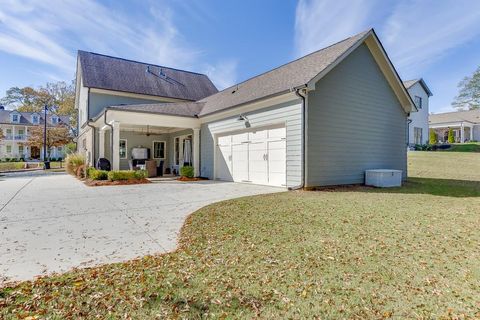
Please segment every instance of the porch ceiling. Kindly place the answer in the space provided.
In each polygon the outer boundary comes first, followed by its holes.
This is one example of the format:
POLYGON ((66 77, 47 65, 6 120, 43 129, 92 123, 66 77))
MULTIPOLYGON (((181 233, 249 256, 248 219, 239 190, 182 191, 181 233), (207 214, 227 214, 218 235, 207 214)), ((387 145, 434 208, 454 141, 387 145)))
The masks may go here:
POLYGON ((126 131, 139 133, 146 134, 148 133, 153 134, 161 134, 174 132, 180 130, 184 130, 174 127, 165 127, 155 126, 145 125, 141 125, 123 124, 121 127, 121 131, 126 131))

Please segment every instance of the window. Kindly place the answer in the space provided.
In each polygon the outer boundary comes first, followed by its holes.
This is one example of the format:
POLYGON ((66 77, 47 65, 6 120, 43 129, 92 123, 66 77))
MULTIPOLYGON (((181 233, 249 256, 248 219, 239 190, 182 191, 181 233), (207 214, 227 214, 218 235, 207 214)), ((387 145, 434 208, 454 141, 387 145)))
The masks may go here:
POLYGON ((58 122, 58 117, 54 116, 53 115, 51 119, 52 123, 53 124, 57 124, 58 122))
POLYGON ((419 110, 420 109, 422 108, 422 98, 418 96, 415 96, 414 99, 415 104, 419 110))
POLYGON ((7 153, 11 153, 12 150, 12 146, 11 145, 7 145, 6 147, 6 151, 7 153))
POLYGON ((119 155, 120 159, 126 159, 127 157, 127 140, 123 139, 120 139, 119 142, 119 155))
POLYGON ((19 129, 18 132, 18 137, 16 137, 16 139, 20 139, 21 140, 25 139, 25 133, 24 129, 19 129))
POLYGON ((58 146, 57 149, 57 151, 61 152, 62 150, 62 146, 58 146))
POLYGON ((153 144, 153 158, 158 159, 165 159, 165 142, 163 141, 154 141, 153 144))
POLYGON ((32 115, 32 122, 33 124, 37 124, 39 123, 39 119, 38 115, 32 115))
POLYGON ((24 147, 23 145, 19 145, 18 147, 18 151, 20 156, 23 156, 24 152, 24 147))
POLYGON ((422 128, 414 127, 414 143, 417 144, 423 144, 422 132, 422 128))
POLYGON ((18 123, 19 121, 19 115, 17 114, 12 114, 12 122, 18 123))

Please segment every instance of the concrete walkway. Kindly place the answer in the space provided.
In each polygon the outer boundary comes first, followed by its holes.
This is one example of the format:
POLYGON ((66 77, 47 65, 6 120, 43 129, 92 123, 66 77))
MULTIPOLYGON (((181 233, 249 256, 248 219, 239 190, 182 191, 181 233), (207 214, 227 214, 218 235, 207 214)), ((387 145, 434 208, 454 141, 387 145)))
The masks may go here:
POLYGON ((171 181, 140 185, 97 187, 87 187, 81 182, 66 174, 37 174, 13 175, 0 177, 0 284, 6 281, 30 279, 38 275, 69 270, 74 267, 92 266, 97 264, 122 261, 145 255, 170 251, 175 248, 177 235, 186 217, 191 213, 208 204, 227 199, 258 194, 285 191, 279 188, 232 183, 223 183, 208 181, 186 183, 171 181))

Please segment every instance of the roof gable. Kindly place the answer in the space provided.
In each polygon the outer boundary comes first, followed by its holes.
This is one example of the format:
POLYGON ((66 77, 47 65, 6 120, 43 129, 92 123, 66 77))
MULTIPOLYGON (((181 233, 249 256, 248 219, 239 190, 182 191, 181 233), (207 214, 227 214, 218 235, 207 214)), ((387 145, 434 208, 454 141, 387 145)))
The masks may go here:
POLYGON ((416 84, 419 83, 422 88, 427 94, 429 97, 433 95, 431 91, 428 87, 422 77, 421 79, 416 79, 404 81, 404 85, 406 89, 410 89, 412 87, 416 84))
POLYGON ((215 93, 218 91, 211 81, 206 75, 192 72, 186 71, 150 64, 119 58, 83 51, 78 51, 78 62, 80 66, 80 76, 77 71, 77 84, 79 75, 85 87, 141 94, 161 97, 165 97, 193 101, 198 100, 215 93))

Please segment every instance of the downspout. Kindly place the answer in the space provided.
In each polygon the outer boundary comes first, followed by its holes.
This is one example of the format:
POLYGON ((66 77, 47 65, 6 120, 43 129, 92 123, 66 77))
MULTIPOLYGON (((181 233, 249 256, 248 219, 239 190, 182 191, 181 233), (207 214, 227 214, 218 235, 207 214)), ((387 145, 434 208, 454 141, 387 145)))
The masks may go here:
POLYGON ((294 88, 295 92, 296 95, 302 100, 301 107, 301 111, 302 133, 302 138, 301 142, 302 144, 301 148, 302 152, 302 161, 301 180, 299 185, 293 187, 289 187, 288 190, 292 191, 304 188, 305 184, 305 178, 306 166, 305 161, 306 157, 305 155, 306 151, 305 148, 306 142, 305 144, 306 128, 306 119, 305 115, 306 107, 305 103, 306 99, 306 96, 300 93, 301 90, 305 90, 306 86, 306 85, 300 87, 294 88))
POLYGON ((410 145, 409 141, 410 133, 409 127, 410 129, 410 125, 413 121, 413 120, 408 118, 410 115, 410 113, 408 113, 407 118, 407 126, 406 143, 408 149, 410 145))
POLYGON ((113 129, 114 131, 113 125, 109 124, 106 120, 108 108, 105 108, 104 115, 104 123, 105 125, 110 127, 111 128, 110 141, 110 156, 112 162, 113 160, 113 129))
POLYGON ((96 137, 96 129, 93 125, 89 124, 92 122, 92 119, 89 119, 87 122, 87 126, 88 126, 92 129, 93 133, 92 144, 92 159, 93 167, 96 167, 95 160, 95 155, 96 137))

